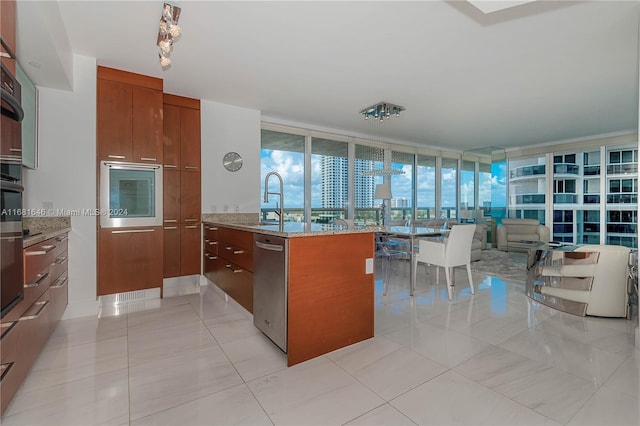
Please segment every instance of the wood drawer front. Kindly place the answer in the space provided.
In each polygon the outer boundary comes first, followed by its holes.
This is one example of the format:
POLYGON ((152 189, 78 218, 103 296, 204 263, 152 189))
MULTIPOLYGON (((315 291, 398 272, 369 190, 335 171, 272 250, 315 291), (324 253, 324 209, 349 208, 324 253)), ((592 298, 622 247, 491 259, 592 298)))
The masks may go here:
POLYGON ((4 364, 14 362, 18 359, 19 331, 19 321, 8 322, 1 325, 1 334, 0 343, 1 347, 0 354, 0 364, 4 364))
POLYGON ((50 330, 50 296, 48 290, 43 296, 26 311, 20 319, 20 336, 29 337, 20 339, 19 352, 19 360, 26 362, 20 369, 24 368, 26 374, 37 358, 41 350, 45 344, 49 336, 50 330))
POLYGON ((216 271, 217 285, 237 302, 251 313, 253 313, 253 273, 246 270, 232 263, 226 262, 222 259, 218 259, 221 267, 216 271))
POLYGON ((52 283, 60 277, 63 273, 67 271, 68 267, 68 251, 65 251, 61 253, 54 259, 53 263, 49 266, 49 270, 51 277, 51 281, 52 283))
POLYGON ((47 290, 52 281, 51 278, 50 268, 49 267, 35 276, 31 281, 25 283, 24 294, 24 299, 23 301, 25 304, 22 309, 23 312, 39 299, 47 290))
POLYGON ((0 382, 0 414, 3 413, 22 383, 26 376, 26 371, 21 367, 22 361, 10 362, 2 365, 2 378, 0 382))
POLYGON ((32 306, 44 293, 48 289, 51 282, 51 276, 50 269, 48 266, 47 269, 34 276, 31 281, 25 283, 24 288, 23 300, 18 303, 14 308, 10 310, 2 320, 3 324, 5 322, 18 321, 24 312, 32 306))
POLYGON ((49 311, 50 315, 50 328, 52 332, 62 317, 68 303, 68 272, 64 271, 58 279, 54 282, 52 282, 49 288, 51 305, 49 311))
POLYGON ((205 239, 214 240, 212 241, 217 241, 219 237, 219 231, 218 227, 213 225, 208 224, 204 223, 206 224, 203 224, 203 234, 205 239))
POLYGON ((24 276, 25 284, 32 283, 37 278, 36 276, 44 271, 48 273, 49 267, 55 260, 60 251, 57 246, 58 244, 54 238, 52 238, 27 248, 24 251, 24 276))
POLYGON ((221 243, 226 245, 244 249, 250 252, 254 251, 253 250, 253 232, 243 231, 221 227, 219 230, 219 239, 221 243))
POLYGON ((203 239, 203 252, 208 252, 213 255, 217 256, 219 251, 219 247, 218 249, 220 243, 217 239, 213 239, 205 235, 203 239))
POLYGON ((212 281, 216 282, 206 274, 215 270, 215 262, 218 258, 217 254, 206 248, 203 251, 203 273, 212 281))
POLYGON ((205 252, 203 256, 203 274, 207 278, 214 283, 217 283, 216 272, 218 257, 212 255, 205 252))
POLYGON ((244 248, 227 244, 218 247, 218 256, 248 271, 253 272, 253 252, 244 248))

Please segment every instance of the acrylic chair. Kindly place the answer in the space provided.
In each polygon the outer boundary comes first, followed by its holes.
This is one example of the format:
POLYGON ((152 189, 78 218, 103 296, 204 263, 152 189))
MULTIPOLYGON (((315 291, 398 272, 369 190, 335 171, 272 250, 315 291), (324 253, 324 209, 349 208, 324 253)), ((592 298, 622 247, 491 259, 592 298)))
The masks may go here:
MULTIPOLYGON (((471 250, 473 237, 476 227, 473 223, 469 225, 456 225, 452 227, 447 238, 441 241, 425 240, 419 240, 419 250, 414 259, 414 270, 417 270, 417 263, 421 262, 439 267, 444 267, 446 276, 448 295, 448 299, 451 300, 453 295, 454 267, 459 266, 466 266, 471 293, 475 294, 470 265, 471 259, 471 250)), ((436 276, 436 282, 438 281, 439 275, 438 270, 436 276)))
POLYGON ((341 226, 349 228, 353 228, 355 225, 355 223, 353 219, 334 218, 333 220, 333 224, 339 226, 341 226))
POLYGON ((383 295, 386 295, 388 291, 388 286, 391 274, 391 268, 393 260, 405 259, 410 257, 410 252, 402 249, 397 245, 391 242, 382 234, 377 233, 376 236, 376 246, 375 255, 377 259, 383 259, 383 295))

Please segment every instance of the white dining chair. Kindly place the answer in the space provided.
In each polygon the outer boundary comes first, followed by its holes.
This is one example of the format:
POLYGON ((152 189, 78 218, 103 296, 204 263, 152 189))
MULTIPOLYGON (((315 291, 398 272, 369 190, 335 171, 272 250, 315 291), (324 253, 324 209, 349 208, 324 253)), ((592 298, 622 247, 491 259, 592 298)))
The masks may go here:
MULTIPOLYGON (((419 240, 419 252, 414 256, 414 270, 417 270, 418 262, 421 262, 438 267, 444 267, 446 276, 448 295, 448 299, 452 301, 454 278, 454 268, 457 266, 466 266, 471 293, 475 294, 470 265, 471 259, 471 250, 473 237, 476 227, 473 223, 469 225, 456 225, 451 228, 448 237, 441 241, 427 240, 419 240)), ((437 270, 436 277, 436 283, 440 275, 437 270)))

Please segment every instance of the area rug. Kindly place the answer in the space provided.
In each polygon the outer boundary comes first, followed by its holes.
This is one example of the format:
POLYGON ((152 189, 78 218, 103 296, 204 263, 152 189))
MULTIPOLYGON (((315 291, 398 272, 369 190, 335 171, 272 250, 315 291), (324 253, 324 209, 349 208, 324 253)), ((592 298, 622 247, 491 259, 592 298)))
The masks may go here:
POLYGON ((527 257, 527 253, 511 252, 505 252, 494 249, 482 250, 482 256, 480 260, 471 263, 472 272, 483 273, 487 275, 498 277, 509 280, 525 283, 527 274, 526 269, 527 257))

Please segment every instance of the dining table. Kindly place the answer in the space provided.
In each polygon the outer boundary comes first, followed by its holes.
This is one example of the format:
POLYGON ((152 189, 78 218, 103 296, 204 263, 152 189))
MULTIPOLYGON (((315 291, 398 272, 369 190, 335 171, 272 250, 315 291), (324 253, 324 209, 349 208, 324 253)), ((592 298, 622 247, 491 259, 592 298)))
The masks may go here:
POLYGON ((448 235, 449 231, 447 228, 441 229, 417 226, 382 226, 380 232, 389 238, 396 238, 405 239, 409 241, 410 264, 410 296, 413 296, 415 291, 416 285, 417 266, 415 261, 416 249, 416 241, 422 238, 429 238, 440 237, 448 235))

